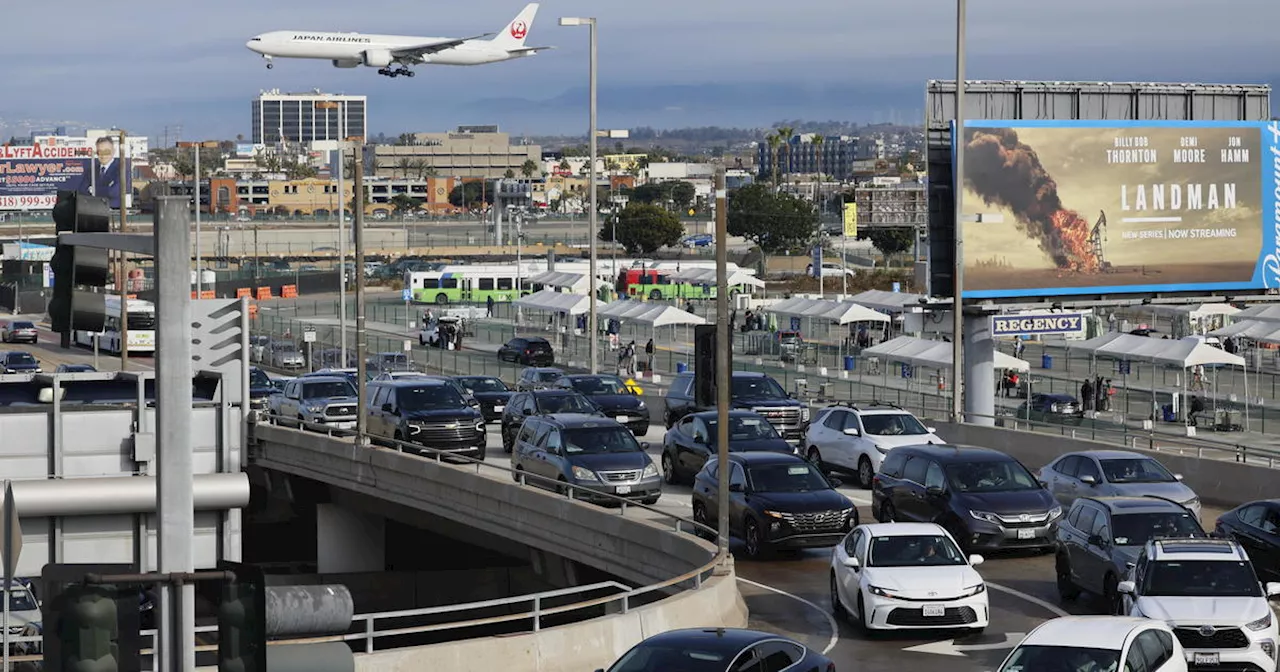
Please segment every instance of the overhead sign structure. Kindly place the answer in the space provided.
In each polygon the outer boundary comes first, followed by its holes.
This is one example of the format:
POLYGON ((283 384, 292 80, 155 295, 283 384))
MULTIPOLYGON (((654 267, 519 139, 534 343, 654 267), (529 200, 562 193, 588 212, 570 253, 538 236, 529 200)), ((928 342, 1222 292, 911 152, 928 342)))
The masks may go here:
POLYGON ((1085 328, 1085 313, 1035 313, 1037 314, 999 315, 991 317, 993 335, 998 336, 1065 334, 1082 333, 1085 328))
POLYGON ((1207 292, 1280 287, 1280 211, 1276 204, 1280 181, 1280 122, 965 121, 965 123, 964 210, 962 222, 965 250, 964 298, 992 298, 1198 291, 1207 292))

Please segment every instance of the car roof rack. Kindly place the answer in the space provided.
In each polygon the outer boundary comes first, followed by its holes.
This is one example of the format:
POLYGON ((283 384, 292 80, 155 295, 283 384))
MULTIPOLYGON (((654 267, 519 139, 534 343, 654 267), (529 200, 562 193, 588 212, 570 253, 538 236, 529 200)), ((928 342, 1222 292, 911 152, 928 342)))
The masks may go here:
POLYGON ((839 400, 828 405, 828 408, 837 407, 844 407, 856 410, 862 410, 862 408, 874 408, 878 407, 882 408, 886 407, 901 410, 905 410, 897 404, 890 402, 871 399, 873 400, 863 401, 849 400, 851 401, 839 400))

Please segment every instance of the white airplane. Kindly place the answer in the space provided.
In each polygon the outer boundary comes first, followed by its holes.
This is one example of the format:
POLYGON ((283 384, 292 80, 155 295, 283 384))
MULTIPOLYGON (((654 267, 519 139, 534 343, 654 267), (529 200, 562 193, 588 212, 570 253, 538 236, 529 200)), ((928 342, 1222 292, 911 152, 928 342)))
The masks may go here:
POLYGON ((402 75, 411 77, 415 74, 408 66, 423 64, 458 65, 480 65, 530 56, 552 47, 525 47, 525 41, 539 7, 539 3, 529 3, 499 34, 490 33, 467 38, 446 38, 350 33, 332 33, 297 31, 273 31, 253 37, 245 46, 267 59, 267 69, 273 68, 273 57, 331 60, 335 68, 354 68, 359 66, 378 67, 379 74, 391 77, 402 75))

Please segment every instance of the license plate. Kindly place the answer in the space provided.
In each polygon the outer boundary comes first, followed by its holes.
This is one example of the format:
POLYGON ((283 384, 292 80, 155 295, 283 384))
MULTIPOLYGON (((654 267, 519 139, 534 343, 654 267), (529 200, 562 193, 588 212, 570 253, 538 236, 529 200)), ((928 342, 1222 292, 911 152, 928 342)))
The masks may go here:
POLYGON ((1215 652, 1216 653, 1193 653, 1193 665, 1220 665, 1220 659, 1219 654, 1215 652))
POLYGON ((629 494, 632 490, 632 486, 616 486, 616 494, 622 495, 629 494))
POLYGON ((629 422, 630 419, 629 416, 620 415, 615 417, 615 420, 620 423, 624 423, 629 422))
POLYGON ((1017 538, 1021 540, 1031 539, 1035 538, 1035 530, 1027 528, 1028 529, 1018 529, 1017 534, 1017 538))
POLYGON ((922 609, 922 615, 925 617, 941 617, 945 615, 945 605, 924 605, 922 609))
POLYGON ((495 405, 493 408, 494 412, 502 412, 506 409, 504 405, 495 405))

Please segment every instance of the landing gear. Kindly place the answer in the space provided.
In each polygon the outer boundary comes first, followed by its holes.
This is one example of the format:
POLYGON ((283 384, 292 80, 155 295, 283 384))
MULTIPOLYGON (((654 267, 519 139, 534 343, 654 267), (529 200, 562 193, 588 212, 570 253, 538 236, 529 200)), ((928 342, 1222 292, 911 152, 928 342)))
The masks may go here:
POLYGON ((266 69, 272 69, 273 67, 272 57, 264 55, 264 59, 266 60, 266 69))
POLYGON ((413 77, 416 73, 409 69, 402 66, 402 67, 393 70, 389 68, 383 68, 378 70, 379 74, 393 78, 399 76, 413 77))

